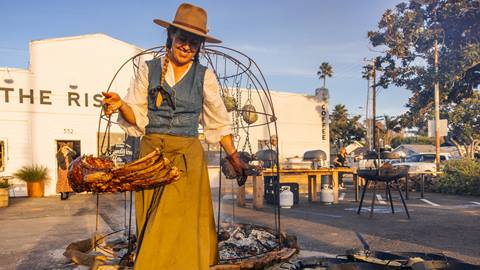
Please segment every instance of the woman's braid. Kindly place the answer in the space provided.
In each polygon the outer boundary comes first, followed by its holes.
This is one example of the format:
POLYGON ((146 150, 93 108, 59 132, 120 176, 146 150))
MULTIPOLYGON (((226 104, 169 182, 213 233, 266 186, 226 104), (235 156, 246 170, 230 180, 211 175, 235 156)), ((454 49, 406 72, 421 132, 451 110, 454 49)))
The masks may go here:
POLYGON ((164 59, 162 70, 162 73, 160 86, 162 86, 163 85, 165 81, 165 77, 167 72, 170 59, 170 47, 166 47, 166 53, 164 59))
MULTIPOLYGON (((162 70, 160 85, 161 88, 165 82, 165 77, 167 72, 170 59, 171 48, 172 46, 172 41, 170 35, 171 29, 168 29, 167 32, 168 37, 167 38, 166 47, 166 51, 163 63, 162 70)), ((157 92, 156 100, 155 104, 157 109, 160 107, 163 99, 161 93, 157 92)))

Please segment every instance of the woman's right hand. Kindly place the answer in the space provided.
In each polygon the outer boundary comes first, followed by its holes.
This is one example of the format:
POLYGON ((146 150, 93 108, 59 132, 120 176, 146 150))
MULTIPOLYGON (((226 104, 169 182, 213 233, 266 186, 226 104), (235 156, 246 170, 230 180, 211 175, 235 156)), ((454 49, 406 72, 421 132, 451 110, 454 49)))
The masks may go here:
POLYGON ((114 92, 101 92, 104 97, 104 98, 102 102, 105 106, 103 108, 106 116, 110 116, 114 113, 118 111, 123 104, 122 100, 118 94, 114 92))

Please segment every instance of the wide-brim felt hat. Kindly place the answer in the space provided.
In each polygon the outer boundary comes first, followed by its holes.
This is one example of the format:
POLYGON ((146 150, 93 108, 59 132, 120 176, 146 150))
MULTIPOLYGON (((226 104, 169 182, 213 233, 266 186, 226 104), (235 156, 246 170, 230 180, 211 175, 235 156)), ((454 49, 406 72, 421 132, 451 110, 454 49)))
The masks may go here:
POLYGON ((159 19, 152 20, 157 24, 163 27, 167 28, 171 26, 175 27, 199 36, 204 37, 206 42, 213 43, 221 43, 221 41, 209 35, 207 35, 208 31, 207 24, 207 15, 206 11, 202 8, 188 3, 182 3, 178 8, 173 22, 169 22, 159 19))

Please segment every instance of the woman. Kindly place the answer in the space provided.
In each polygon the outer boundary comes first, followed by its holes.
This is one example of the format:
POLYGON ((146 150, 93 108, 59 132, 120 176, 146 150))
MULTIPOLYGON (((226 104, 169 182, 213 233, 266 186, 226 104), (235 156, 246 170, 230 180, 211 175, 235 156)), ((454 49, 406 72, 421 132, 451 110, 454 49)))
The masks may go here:
POLYGON ((61 194, 60 200, 65 200, 69 198, 69 193, 73 191, 68 182, 67 177, 68 169, 71 162, 76 152, 72 149, 66 144, 62 143, 56 155, 57 161, 57 175, 56 192, 61 194))
POLYGON ((336 157, 334 161, 334 166, 338 168, 339 167, 347 167, 346 163, 347 161, 347 152, 345 147, 342 147, 339 152, 336 156, 336 157))
POLYGON ((120 114, 119 122, 130 135, 142 136, 139 155, 143 156, 158 148, 162 149, 167 157, 183 172, 180 180, 161 188, 139 191, 135 195, 135 203, 138 243, 134 269, 207 269, 218 261, 215 227, 207 167, 202 147, 198 138, 198 123, 201 115, 206 140, 211 143, 220 142, 237 172, 241 174, 248 165, 240 160, 233 143, 229 117, 219 93, 219 87, 214 73, 198 63, 199 52, 204 42, 219 43, 220 41, 207 35, 207 14, 202 8, 189 4, 181 4, 172 23, 157 19, 153 21, 168 30, 166 56, 161 59, 155 59, 141 63, 132 86, 123 100, 115 93, 104 93, 105 114, 109 115, 118 110, 120 114))
MULTIPOLYGON (((336 168, 347 167, 348 167, 347 162, 347 152, 345 147, 342 147, 336 157, 334 161, 334 165, 336 168)), ((345 190, 345 185, 343 181, 343 173, 339 173, 339 185, 341 190, 345 190)))

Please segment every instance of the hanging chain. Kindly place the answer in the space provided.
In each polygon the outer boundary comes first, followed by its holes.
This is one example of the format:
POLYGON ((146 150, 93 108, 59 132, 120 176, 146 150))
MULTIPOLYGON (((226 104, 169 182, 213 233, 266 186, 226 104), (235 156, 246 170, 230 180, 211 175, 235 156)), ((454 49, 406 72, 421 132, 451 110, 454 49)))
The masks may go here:
POLYGON ((248 94, 247 104, 253 105, 251 104, 253 104, 252 93, 251 89, 252 87, 251 83, 249 83, 247 88, 248 94))
MULTIPOLYGON (((250 123, 247 123, 247 127, 245 128, 244 129, 245 135, 246 133, 244 145, 243 146, 242 151, 245 152, 245 149, 248 147, 249 152, 252 156, 253 152, 250 139, 250 130, 249 132, 250 127, 250 123)), ((252 105, 253 101, 252 96, 252 92, 251 90, 252 86, 249 80, 247 80, 248 87, 247 88, 247 98, 246 105, 249 105, 254 106, 252 105)), ((253 113, 251 112, 241 112, 244 113, 253 113)))

